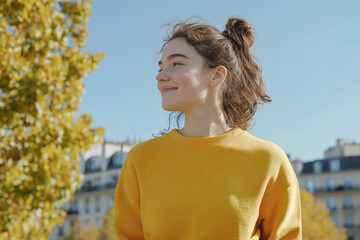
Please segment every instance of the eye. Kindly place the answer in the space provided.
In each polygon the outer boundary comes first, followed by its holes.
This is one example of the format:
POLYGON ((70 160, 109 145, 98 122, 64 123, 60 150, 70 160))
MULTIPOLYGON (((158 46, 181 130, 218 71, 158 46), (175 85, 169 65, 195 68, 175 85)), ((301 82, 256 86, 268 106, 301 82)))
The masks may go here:
POLYGON ((178 62, 174 62, 172 65, 175 67, 176 66, 182 65, 182 64, 178 62))
POLYGON ((162 71, 161 67, 158 71, 160 73, 162 71))

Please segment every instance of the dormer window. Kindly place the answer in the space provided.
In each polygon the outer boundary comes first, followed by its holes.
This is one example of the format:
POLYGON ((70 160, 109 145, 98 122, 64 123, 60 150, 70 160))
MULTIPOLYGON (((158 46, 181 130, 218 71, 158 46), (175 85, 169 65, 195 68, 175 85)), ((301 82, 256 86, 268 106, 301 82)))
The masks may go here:
POLYGON ((99 162, 103 159, 100 157, 92 157, 88 159, 85 164, 85 172, 87 173, 92 172, 99 171, 102 169, 98 166, 99 162))
POLYGON ((330 163, 330 170, 331 172, 335 172, 340 171, 340 160, 338 159, 333 159, 335 160, 331 160, 330 163))
POLYGON ((124 152, 122 152, 120 151, 115 153, 110 157, 108 165, 108 169, 117 168, 122 167, 124 160, 124 152))
POLYGON ((319 161, 318 161, 314 163, 314 172, 317 173, 321 173, 322 171, 322 163, 319 161))
POLYGON ((117 166, 121 166, 123 162, 123 158, 121 153, 119 152, 118 152, 114 154, 113 157, 114 165, 117 166))

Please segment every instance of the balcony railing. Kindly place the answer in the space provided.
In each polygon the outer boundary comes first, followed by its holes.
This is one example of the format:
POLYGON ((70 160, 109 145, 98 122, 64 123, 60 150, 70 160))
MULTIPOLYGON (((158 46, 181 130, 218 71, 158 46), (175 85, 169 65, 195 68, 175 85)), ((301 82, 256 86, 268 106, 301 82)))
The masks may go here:
POLYGON ((336 206, 332 206, 332 207, 327 206, 330 212, 333 212, 337 210, 336 206))
POLYGON ((346 210, 353 210, 354 208, 354 206, 352 205, 343 205, 343 209, 346 210))
POLYGON ((344 224, 344 227, 349 229, 353 229, 355 227, 354 224, 351 224, 348 223, 344 224))
POLYGON ((345 187, 341 185, 332 189, 327 187, 323 187, 315 188, 314 191, 315 194, 318 193, 336 192, 354 191, 358 191, 360 190, 360 186, 347 186, 345 187))
POLYGON ((85 172, 86 174, 89 173, 100 172, 101 171, 101 167, 98 167, 94 168, 85 168, 84 174, 85 172))
POLYGON ((115 169, 118 168, 122 168, 123 165, 115 162, 111 162, 108 166, 107 170, 115 169))
POLYGON ((79 214, 79 211, 76 209, 70 209, 68 210, 67 211, 67 215, 74 215, 79 214))
POLYGON ((85 185, 81 187, 76 190, 76 194, 91 192, 104 190, 111 189, 115 189, 116 185, 116 182, 109 182, 109 183, 101 185, 85 185))

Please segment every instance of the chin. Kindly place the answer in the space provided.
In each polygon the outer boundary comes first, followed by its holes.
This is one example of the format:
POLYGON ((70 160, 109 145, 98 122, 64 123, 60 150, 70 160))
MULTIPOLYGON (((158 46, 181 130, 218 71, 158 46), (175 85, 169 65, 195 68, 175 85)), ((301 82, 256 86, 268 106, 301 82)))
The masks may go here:
POLYGON ((166 111, 179 111, 179 108, 175 105, 168 104, 162 103, 162 108, 166 111))

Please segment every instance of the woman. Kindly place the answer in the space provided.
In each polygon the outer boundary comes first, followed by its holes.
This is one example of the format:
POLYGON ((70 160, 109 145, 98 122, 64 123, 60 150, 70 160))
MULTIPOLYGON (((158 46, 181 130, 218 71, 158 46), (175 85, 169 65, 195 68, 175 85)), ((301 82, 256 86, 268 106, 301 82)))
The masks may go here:
POLYGON ((239 18, 229 18, 225 30, 221 32, 209 25, 187 22, 176 24, 164 46, 159 64, 160 70, 156 78, 162 98, 162 107, 168 111, 178 111, 185 115, 185 123, 183 129, 174 129, 160 137, 143 142, 133 147, 128 154, 121 172, 115 193, 115 227, 117 235, 120 239, 188 240, 237 239, 301 239, 301 216, 299 187, 296 176, 286 155, 281 148, 271 142, 259 139, 246 132, 253 117, 258 104, 272 101, 265 90, 261 69, 255 62, 250 52, 250 48, 254 41, 252 29, 248 22, 239 18))

